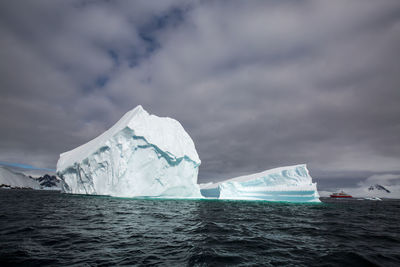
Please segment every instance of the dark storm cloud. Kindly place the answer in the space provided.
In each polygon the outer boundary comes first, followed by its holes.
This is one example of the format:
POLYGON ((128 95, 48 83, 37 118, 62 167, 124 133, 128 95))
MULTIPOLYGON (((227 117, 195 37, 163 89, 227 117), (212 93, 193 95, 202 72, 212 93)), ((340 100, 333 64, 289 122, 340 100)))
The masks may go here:
POLYGON ((1 59, 0 65, 1 111, 0 159, 54 168, 59 154, 91 139, 109 127, 128 110, 141 103, 150 113, 177 118, 193 138, 202 161, 200 176, 202 181, 258 171, 287 164, 308 163, 312 174, 319 177, 344 176, 348 173, 400 172, 400 64, 398 58, 400 43, 400 5, 398 1, 361 1, 194 1, 189 4, 185 1, 65 1, 2 2, 0 7, 1 59))

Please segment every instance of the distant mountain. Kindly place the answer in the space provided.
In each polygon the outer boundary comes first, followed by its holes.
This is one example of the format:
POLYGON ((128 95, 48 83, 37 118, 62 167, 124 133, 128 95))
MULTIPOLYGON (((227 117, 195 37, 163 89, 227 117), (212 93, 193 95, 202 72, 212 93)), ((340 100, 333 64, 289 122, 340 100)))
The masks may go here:
POLYGON ((377 190, 386 191, 387 193, 391 193, 390 190, 386 189, 384 186, 377 184, 373 185, 372 185, 367 189, 370 191, 377 190))
POLYGON ((21 173, 4 166, 0 166, 0 188, 17 189, 24 189, 47 190, 61 190, 61 180, 57 177, 53 175, 53 176, 46 174, 42 176, 36 178, 31 176, 28 176, 23 173, 21 173))
POLYGON ((40 189, 40 184, 34 179, 29 177, 22 173, 16 172, 13 171, 6 167, 2 166, 0 166, 0 188, 25 188, 36 189, 40 189))
POLYGON ((36 178, 34 178, 30 176, 29 177, 37 180, 42 188, 48 188, 59 187, 60 185, 61 180, 56 176, 55 175, 51 176, 47 174, 44 174, 46 175, 36 178))

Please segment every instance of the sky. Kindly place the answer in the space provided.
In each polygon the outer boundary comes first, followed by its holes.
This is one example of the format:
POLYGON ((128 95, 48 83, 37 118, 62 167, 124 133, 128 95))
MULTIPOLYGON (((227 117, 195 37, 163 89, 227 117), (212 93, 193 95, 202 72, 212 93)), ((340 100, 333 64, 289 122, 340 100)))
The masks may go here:
POLYGON ((326 1, 296 0, 268 1, 144 1, 81 1, 37 0, 33 1, 0 1, 0 161, 54 169, 60 153, 70 150, 94 138, 110 127, 126 112, 140 104, 150 113, 177 119, 193 139, 202 162, 198 182, 213 181, 287 165, 307 163, 312 176, 326 186, 337 179, 346 184, 355 184, 373 177, 400 177, 400 0, 346 0, 326 1))

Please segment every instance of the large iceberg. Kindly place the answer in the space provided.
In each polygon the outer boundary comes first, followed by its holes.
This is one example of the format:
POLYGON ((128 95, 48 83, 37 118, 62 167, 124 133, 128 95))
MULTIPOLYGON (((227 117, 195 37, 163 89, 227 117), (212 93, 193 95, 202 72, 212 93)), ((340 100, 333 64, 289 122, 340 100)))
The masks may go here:
POLYGON ((67 152, 61 154, 57 166, 57 174, 65 181, 63 190, 68 193, 81 194, 107 195, 121 197, 149 197, 172 198, 201 198, 200 189, 197 183, 198 169, 201 162, 196 151, 193 141, 178 121, 167 117, 163 118, 151 115, 140 106, 128 112, 113 126, 101 135, 85 144, 67 152))
POLYGON ((312 182, 312 179, 305 164, 277 168, 254 174, 233 178, 217 183, 200 184, 202 196, 223 199, 246 200, 286 201, 289 202, 320 202, 316 184, 312 182))

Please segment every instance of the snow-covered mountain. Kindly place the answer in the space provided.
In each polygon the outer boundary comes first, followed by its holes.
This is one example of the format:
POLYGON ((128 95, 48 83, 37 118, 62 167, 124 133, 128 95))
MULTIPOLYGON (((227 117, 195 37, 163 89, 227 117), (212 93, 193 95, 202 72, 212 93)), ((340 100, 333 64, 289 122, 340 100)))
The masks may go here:
POLYGON ((25 188, 36 189, 40 189, 40 185, 37 180, 34 179, 29 177, 22 173, 19 173, 15 172, 8 168, 3 166, 0 166, 0 188, 25 188))
POLYGON ((375 191, 373 190, 382 191, 387 193, 391 193, 390 190, 389 190, 383 186, 378 184, 374 184, 376 185, 372 185, 367 189, 370 191, 375 191))
POLYGON ((0 166, 0 188, 23 189, 21 188, 40 190, 44 189, 47 190, 61 190, 61 180, 55 176, 51 176, 47 174, 39 177, 35 177, 29 176, 21 172, 16 171, 11 168, 3 166, 0 166))
POLYGON ((54 175, 50 175, 46 174, 43 176, 41 176, 33 179, 35 179, 40 185, 42 190, 43 189, 48 189, 61 190, 61 179, 54 175))

